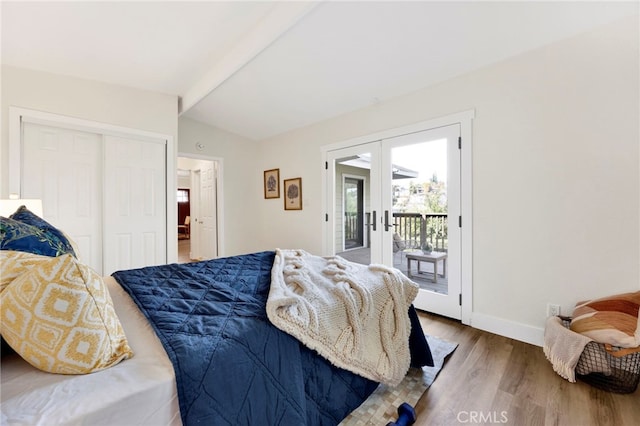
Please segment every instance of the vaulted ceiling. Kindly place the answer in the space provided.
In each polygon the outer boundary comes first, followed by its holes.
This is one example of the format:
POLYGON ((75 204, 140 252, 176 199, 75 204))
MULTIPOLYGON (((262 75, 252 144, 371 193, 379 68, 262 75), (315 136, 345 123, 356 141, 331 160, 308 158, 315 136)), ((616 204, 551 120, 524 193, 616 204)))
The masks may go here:
POLYGON ((15 66, 160 92, 179 96, 182 115, 252 139, 259 140, 411 92, 631 15, 638 15, 638 2, 526 2, 516 1, 494 2, 373 1, 333 2, 212 1, 208 2, 10 2, 2 1, 2 63, 15 66))

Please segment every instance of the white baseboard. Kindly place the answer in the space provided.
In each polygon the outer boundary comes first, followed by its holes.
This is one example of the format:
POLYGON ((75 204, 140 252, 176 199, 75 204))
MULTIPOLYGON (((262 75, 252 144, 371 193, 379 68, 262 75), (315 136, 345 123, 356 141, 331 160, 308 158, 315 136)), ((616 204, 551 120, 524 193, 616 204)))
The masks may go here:
POLYGON ((543 341, 544 329, 491 316, 477 313, 472 313, 470 325, 475 328, 534 345, 542 347, 543 341))

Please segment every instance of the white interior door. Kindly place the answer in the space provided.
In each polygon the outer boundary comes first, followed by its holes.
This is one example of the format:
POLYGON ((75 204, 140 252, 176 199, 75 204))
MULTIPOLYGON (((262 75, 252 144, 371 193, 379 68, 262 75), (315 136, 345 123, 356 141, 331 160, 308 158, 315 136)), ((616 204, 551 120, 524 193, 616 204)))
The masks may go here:
POLYGON ((201 170, 197 169, 193 169, 191 175, 191 217, 190 240, 190 259, 201 259, 201 236, 200 216, 201 204, 201 198, 200 194, 201 188, 201 170))
POLYGON ((414 302, 416 308, 458 319, 461 318, 461 253, 459 221, 460 213, 460 151, 457 146, 461 127, 457 124, 385 139, 327 152, 327 212, 327 239, 331 254, 336 253, 349 260, 364 264, 381 263, 398 268, 420 285, 419 295, 414 302), (365 191, 365 210, 369 218, 368 247, 343 250, 346 219, 344 215, 342 178, 345 174, 367 176, 369 183, 365 191), (408 225, 403 222, 405 216, 413 221, 408 225), (428 247, 428 242, 433 242, 433 247, 428 247))
POLYGON ((43 203, 43 218, 68 234, 77 245, 79 258, 99 273, 102 273, 102 159, 102 148, 101 135, 32 123, 23 122, 22 135, 22 197, 41 199, 43 203))
POLYGON ((217 257, 217 237, 216 196, 216 168, 214 162, 207 162, 200 173, 200 208, 199 223, 201 258, 206 260, 217 257))
POLYGON ((105 243, 104 274, 110 274, 116 270, 127 269, 166 263, 166 182, 165 178, 166 148, 165 143, 138 140, 112 136, 105 136, 104 151, 105 172, 104 235, 105 243))

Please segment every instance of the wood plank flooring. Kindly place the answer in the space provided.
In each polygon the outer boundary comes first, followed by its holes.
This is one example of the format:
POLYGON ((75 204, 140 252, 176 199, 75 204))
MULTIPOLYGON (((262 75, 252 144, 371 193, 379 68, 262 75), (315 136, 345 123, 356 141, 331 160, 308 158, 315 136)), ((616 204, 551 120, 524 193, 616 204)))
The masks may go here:
POLYGON ((602 391, 583 382, 571 383, 563 379, 555 373, 540 347, 528 344, 472 328, 450 319, 426 313, 420 311, 419 316, 425 333, 459 344, 432 385, 422 397, 416 406, 418 418, 415 426, 501 424, 511 425, 606 426, 640 425, 640 388, 632 394, 618 394, 602 391))
POLYGON ((191 262, 190 255, 190 239, 179 239, 178 242, 178 263, 186 263, 191 262))
MULTIPOLYGON (((411 279, 419 285, 423 289, 443 294, 447 294, 448 290, 448 276, 441 276, 443 265, 441 260, 439 266, 439 276, 436 283, 433 282, 433 264, 422 262, 421 267, 422 272, 418 275, 417 270, 417 263, 412 261, 412 269, 413 273, 411 279)), ((370 248, 358 248, 338 253, 335 253, 347 260, 357 263, 368 265, 371 260, 370 248)), ((409 275, 407 269, 407 262, 405 253, 398 252, 393 255, 393 266, 398 269, 406 275, 409 275)))

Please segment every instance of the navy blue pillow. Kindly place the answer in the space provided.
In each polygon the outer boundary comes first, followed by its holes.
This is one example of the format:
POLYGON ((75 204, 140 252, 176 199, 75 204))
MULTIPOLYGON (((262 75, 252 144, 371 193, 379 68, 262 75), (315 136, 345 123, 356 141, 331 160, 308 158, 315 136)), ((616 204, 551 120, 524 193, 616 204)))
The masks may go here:
POLYGON ((11 250, 27 252, 47 256, 56 257, 68 253, 75 257, 75 253, 70 243, 61 231, 54 227, 43 219, 29 211, 26 207, 22 206, 12 215, 8 218, 0 217, 0 250, 11 250))

